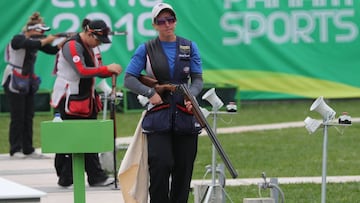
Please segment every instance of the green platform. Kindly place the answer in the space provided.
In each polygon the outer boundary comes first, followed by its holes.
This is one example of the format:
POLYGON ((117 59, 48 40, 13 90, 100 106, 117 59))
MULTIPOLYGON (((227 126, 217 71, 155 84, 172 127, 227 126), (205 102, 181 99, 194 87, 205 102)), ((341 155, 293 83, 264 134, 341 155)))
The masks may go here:
POLYGON ((41 145, 43 153, 71 153, 73 156, 73 170, 74 192, 74 203, 85 203, 85 179, 84 170, 85 166, 84 161, 84 153, 95 153, 111 151, 114 149, 114 137, 113 120, 66 120, 62 122, 58 122, 46 121, 42 122, 40 131, 41 135, 41 145))
POLYGON ((41 132, 42 152, 47 153, 93 153, 111 151, 113 148, 113 120, 64 120, 63 122, 59 122, 45 121, 41 123, 41 132))

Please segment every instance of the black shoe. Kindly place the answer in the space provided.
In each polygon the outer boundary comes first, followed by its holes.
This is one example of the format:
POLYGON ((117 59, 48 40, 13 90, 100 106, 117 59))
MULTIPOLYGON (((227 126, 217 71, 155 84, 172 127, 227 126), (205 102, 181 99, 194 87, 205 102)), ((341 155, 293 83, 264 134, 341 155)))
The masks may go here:
POLYGON ((59 178, 58 183, 58 185, 64 187, 68 187, 72 185, 73 184, 73 180, 68 178, 59 178))
POLYGON ((91 187, 104 187, 114 184, 115 180, 114 178, 109 178, 111 177, 108 178, 105 180, 97 183, 89 184, 91 187))

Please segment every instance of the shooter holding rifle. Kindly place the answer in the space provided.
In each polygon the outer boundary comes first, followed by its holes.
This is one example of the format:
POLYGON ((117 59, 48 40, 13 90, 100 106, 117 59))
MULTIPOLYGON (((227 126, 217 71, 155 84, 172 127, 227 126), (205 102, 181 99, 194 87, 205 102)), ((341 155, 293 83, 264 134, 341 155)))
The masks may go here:
MULTIPOLYGON (((109 28, 103 20, 95 20, 83 19, 83 31, 73 36, 65 42, 58 54, 58 58, 56 61, 56 78, 53 89, 51 100, 51 105, 59 111, 63 120, 76 119, 97 119, 97 114, 102 108, 101 100, 95 89, 95 77, 99 77, 103 78, 117 76, 122 72, 122 68, 119 64, 113 63, 104 65, 101 60, 101 53, 96 53, 96 48, 102 43, 111 43, 108 36, 109 28)), ((114 179, 107 175, 100 165, 99 158, 97 153, 85 153, 85 168, 89 185, 94 187, 107 186, 114 183, 114 179)), ((71 154, 61 154, 57 153, 55 156, 55 167, 58 177, 58 185, 64 187, 68 187, 73 184, 72 165, 72 158, 71 154)))
POLYGON ((124 86, 137 94, 147 97, 149 101, 147 108, 147 112, 142 121, 142 128, 147 140, 148 158, 150 181, 149 191, 151 203, 166 202, 170 202, 187 203, 189 194, 194 162, 197 154, 198 136, 201 131, 201 127, 195 118, 191 111, 192 106, 190 101, 185 100, 183 94, 176 94, 170 91, 156 92, 154 88, 146 86, 139 81, 139 77, 142 71, 146 71, 148 75, 158 80, 160 84, 188 84, 193 95, 198 95, 201 91, 203 86, 201 57, 196 43, 175 34, 175 29, 178 22, 175 11, 172 6, 166 3, 157 3, 152 10, 152 27, 158 32, 158 36, 140 45, 136 50, 127 67, 124 82, 124 86))

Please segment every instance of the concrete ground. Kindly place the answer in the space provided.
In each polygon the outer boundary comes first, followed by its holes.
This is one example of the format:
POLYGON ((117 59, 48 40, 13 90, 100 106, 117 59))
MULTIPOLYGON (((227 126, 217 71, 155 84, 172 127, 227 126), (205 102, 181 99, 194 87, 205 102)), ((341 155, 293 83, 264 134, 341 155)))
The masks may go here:
MULTIPOLYGON (((41 203, 54 203, 65 202, 69 203, 74 202, 73 193, 73 187, 67 188, 62 188, 57 185, 57 178, 54 166, 54 156, 50 154, 48 159, 10 159, 8 154, 4 155, 0 155, 0 177, 45 193, 45 195, 41 196, 41 203)), ((86 202, 90 203, 107 202, 115 202, 119 203, 123 202, 120 189, 115 189, 114 185, 106 187, 89 187, 86 182, 86 202)), ((4 190, 0 188, 0 199, 2 194, 4 190)), ((19 193, 27 193, 23 190, 19 190, 19 193)), ((0 186, 1 184, 1 178, 0 180, 0 186)))

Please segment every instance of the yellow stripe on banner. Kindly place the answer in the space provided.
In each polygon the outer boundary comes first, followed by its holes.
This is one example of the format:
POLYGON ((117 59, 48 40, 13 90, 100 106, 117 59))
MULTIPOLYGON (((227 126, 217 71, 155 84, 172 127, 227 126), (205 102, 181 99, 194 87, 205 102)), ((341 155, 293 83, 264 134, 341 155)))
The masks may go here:
POLYGON ((282 73, 277 73, 262 71, 231 70, 223 70, 219 71, 207 70, 204 73, 204 83, 225 84, 230 84, 238 87, 238 90, 243 91, 257 91, 273 93, 279 93, 297 95, 302 97, 315 98, 321 95, 328 98, 349 98, 360 97, 360 87, 352 86, 337 82, 318 79, 301 76, 282 73))

